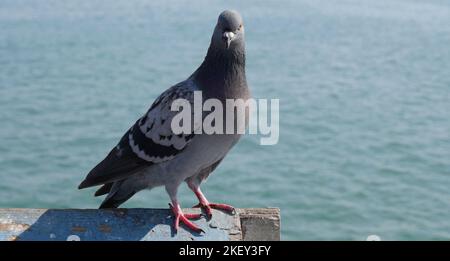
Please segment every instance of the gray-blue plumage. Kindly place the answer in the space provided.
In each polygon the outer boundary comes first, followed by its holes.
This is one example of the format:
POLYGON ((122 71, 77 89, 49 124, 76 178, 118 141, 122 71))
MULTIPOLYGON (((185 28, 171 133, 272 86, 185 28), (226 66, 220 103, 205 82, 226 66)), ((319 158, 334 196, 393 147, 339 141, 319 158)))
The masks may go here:
POLYGON ((207 54, 203 62, 199 67, 188 79, 173 86, 159 96, 148 111, 125 133, 116 147, 111 150, 107 157, 91 170, 83 182, 79 185, 79 189, 94 186, 103 185, 95 194, 99 195, 108 194, 100 208, 115 208, 127 200, 137 192, 143 189, 159 186, 165 186, 173 205, 178 205, 176 196, 178 187, 185 180, 191 189, 198 194, 200 184, 218 165, 228 152, 239 140, 240 134, 223 135, 219 134, 183 134, 175 135, 171 128, 171 121, 177 112, 169 110, 172 103, 176 98, 183 98, 192 103, 194 91, 202 91, 203 99, 214 98, 225 104, 225 100, 238 98, 246 100, 250 97, 245 75, 245 50, 243 22, 239 14, 234 11, 225 11, 220 15, 216 25, 207 54))

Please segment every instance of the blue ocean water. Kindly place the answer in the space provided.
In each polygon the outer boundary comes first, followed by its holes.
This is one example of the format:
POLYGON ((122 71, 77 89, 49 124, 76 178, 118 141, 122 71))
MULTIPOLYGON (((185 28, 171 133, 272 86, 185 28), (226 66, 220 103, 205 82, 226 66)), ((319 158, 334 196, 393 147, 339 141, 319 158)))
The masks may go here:
MULTIPOLYGON (((368 235, 376 234, 383 240, 450 240, 450 3, 444 0, 418 1, 411 0, 249 1, 111 1, 92 0, 66 1, 0 0, 0 207, 69 208, 96 208, 102 200, 93 196, 94 189, 78 191, 76 187, 90 169, 105 156, 131 124, 144 113, 157 95, 173 84, 185 79, 201 62, 206 52, 217 15, 224 9, 233 8, 242 12, 246 28, 248 80, 255 98, 280 98, 280 141, 276 146, 260 146, 258 136, 245 136, 203 187, 211 201, 225 202, 238 207, 280 207, 282 214, 282 238, 286 240, 365 240, 368 235)), ((163 188, 137 193, 124 207, 167 207, 168 198, 163 188)), ((181 203, 186 207, 196 204, 195 196, 183 185, 180 192, 181 203)))

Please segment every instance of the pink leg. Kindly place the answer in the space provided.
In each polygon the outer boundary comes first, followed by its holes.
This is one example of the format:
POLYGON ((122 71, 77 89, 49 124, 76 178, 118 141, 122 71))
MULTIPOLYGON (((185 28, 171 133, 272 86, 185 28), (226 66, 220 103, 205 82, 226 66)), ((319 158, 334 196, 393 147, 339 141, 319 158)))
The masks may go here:
POLYGON ((203 230, 189 220, 190 219, 199 219, 201 216, 201 214, 184 214, 181 209, 180 205, 175 201, 176 202, 172 202, 172 204, 168 203, 175 217, 174 224, 174 228, 177 233, 178 230, 180 221, 184 224, 190 229, 198 233, 203 232, 205 232, 203 230))
POLYGON ((210 203, 206 198, 201 191, 199 187, 192 189, 196 195, 199 201, 199 204, 195 205, 194 208, 199 207, 201 207, 206 213, 209 219, 210 218, 212 217, 212 213, 211 209, 217 209, 226 211, 232 213, 234 213, 235 209, 231 206, 226 204, 210 203))

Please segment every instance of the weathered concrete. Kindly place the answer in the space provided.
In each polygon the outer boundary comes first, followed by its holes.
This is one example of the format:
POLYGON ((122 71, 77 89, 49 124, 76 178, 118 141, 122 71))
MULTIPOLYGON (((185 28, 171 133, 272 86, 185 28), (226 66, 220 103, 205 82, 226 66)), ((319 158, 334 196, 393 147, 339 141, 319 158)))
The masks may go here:
POLYGON ((240 209, 239 212, 242 234, 242 240, 249 241, 280 241, 280 210, 277 208, 261 208, 259 209, 240 209))
MULTIPOLYGON (((176 234, 172 229, 171 225, 173 220, 168 209, 122 209, 108 210, 86 209, 0 209, 0 241, 25 240, 54 240, 58 241, 65 240, 127 240, 132 241, 141 240, 145 241, 150 240, 279 240, 280 236, 279 223, 279 209, 238 209, 236 215, 229 215, 222 212, 213 210, 213 218, 209 221, 204 218, 194 221, 198 225, 206 232, 199 234, 181 228, 176 234)), ((185 209, 185 213, 198 213, 200 209, 185 209)))

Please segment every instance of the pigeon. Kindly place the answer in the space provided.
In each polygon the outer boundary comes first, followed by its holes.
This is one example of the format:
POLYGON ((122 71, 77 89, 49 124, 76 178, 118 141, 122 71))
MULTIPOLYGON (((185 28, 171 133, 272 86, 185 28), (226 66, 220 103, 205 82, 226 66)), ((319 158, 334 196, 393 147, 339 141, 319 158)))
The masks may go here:
MULTIPOLYGON (((226 204, 211 203, 207 200, 200 188, 201 183, 216 169, 226 155, 241 137, 243 133, 216 133, 196 132, 176 134, 171 127, 171 123, 178 112, 171 110, 171 106, 174 101, 181 98, 193 105, 194 99, 194 92, 201 91, 203 99, 217 99, 224 107, 227 99, 240 99, 247 101, 251 96, 247 84, 245 72, 245 52, 244 29, 242 17, 238 12, 231 10, 226 10, 219 15, 206 56, 201 64, 190 77, 166 90, 154 101, 150 108, 123 136, 118 143, 101 162, 92 169, 81 183, 79 189, 102 185, 96 192, 94 196, 107 195, 99 208, 117 208, 139 191, 160 186, 164 186, 170 198, 169 206, 174 216, 173 228, 178 231, 180 224, 200 234, 203 230, 190 220, 201 218, 202 214, 193 214, 183 213, 177 198, 177 190, 181 183, 186 182, 188 186, 195 194, 199 201, 198 205, 193 207, 200 207, 209 219, 212 215, 211 209, 217 209, 233 214, 235 209, 231 206, 226 204)), ((237 121, 246 121, 242 124, 248 125, 248 110, 242 118, 237 117, 237 121)), ((223 120, 224 128, 227 122, 223 120)))

